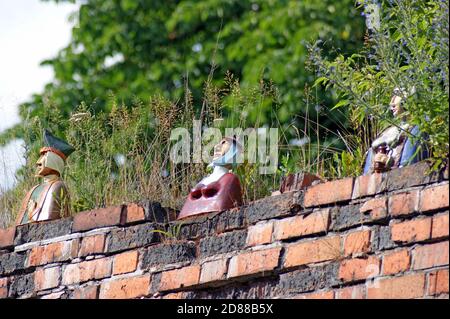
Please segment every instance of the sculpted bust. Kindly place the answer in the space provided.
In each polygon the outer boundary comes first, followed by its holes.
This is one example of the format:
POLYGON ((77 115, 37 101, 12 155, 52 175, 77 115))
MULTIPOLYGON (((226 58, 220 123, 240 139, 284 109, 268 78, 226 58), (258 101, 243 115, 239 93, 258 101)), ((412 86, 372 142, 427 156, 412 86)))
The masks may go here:
POLYGON ((234 174, 230 172, 233 164, 236 164, 236 158, 242 151, 242 147, 235 138, 224 137, 221 142, 214 147, 214 154, 212 163, 209 165, 213 167, 213 172, 209 175, 201 180, 190 192, 180 213, 177 219, 182 219, 194 215, 212 212, 216 212, 225 210, 242 205, 242 192, 239 178, 234 174))
POLYGON ((36 164, 36 177, 41 177, 43 182, 35 186, 27 193, 22 203, 21 210, 16 221, 16 225, 24 224, 32 222, 56 219, 69 215, 69 194, 66 186, 60 178, 64 170, 65 162, 66 158, 74 151, 74 148, 62 140, 52 135, 49 131, 44 130, 44 147, 40 149, 40 157, 36 164))
POLYGON ((428 157, 428 152, 425 146, 417 139, 411 137, 419 138, 421 135, 418 126, 413 126, 407 123, 404 114, 404 107, 403 103, 408 95, 404 89, 395 88, 389 106, 392 112, 393 116, 400 119, 399 125, 393 125, 387 128, 372 142, 371 147, 367 152, 363 170, 363 174, 373 173, 375 172, 380 173, 395 168, 401 167, 415 163, 428 157))

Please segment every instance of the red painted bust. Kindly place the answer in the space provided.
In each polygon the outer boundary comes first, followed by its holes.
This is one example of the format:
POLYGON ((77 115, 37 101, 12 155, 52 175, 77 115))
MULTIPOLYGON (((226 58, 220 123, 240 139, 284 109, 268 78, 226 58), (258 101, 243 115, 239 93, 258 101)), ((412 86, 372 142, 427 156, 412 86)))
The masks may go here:
POLYGON ((221 142, 214 147, 214 153, 213 162, 209 165, 213 167, 212 174, 204 178, 192 189, 177 219, 183 219, 190 216, 226 210, 242 205, 242 191, 239 179, 236 175, 230 172, 231 167, 236 161, 236 156, 242 152, 242 146, 233 138, 224 137, 221 142))

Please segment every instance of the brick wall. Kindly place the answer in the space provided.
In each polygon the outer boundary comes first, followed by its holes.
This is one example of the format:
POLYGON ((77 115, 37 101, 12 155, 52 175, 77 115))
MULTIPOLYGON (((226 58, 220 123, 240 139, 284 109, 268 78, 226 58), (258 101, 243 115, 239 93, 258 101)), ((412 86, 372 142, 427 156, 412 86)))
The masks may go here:
POLYGON ((79 213, 71 218, 25 225, 0 231, 0 298, 300 298, 449 298, 449 194, 448 169, 440 173, 427 174, 428 168, 424 162, 415 165, 385 173, 338 180, 312 186, 305 190, 265 198, 238 209, 198 217, 184 222, 181 226, 176 240, 154 230, 163 229, 175 232, 177 223, 166 223, 167 215, 174 215, 156 203, 148 202, 120 206, 79 213))

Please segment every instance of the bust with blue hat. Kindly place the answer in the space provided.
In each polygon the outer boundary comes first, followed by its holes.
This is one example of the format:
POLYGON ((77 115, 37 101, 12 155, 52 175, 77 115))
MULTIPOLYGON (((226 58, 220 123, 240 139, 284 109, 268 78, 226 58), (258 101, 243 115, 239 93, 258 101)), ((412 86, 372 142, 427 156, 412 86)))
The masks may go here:
POLYGON ((66 186, 61 177, 65 167, 67 157, 74 151, 74 148, 65 141, 51 134, 48 130, 44 130, 43 137, 44 145, 40 150, 40 157, 36 163, 36 176, 43 179, 41 183, 33 187, 26 195, 22 203, 21 210, 16 221, 16 225, 26 224, 32 222, 56 219, 69 215, 69 194, 66 186))
POLYGON ((209 167, 213 167, 213 172, 209 175, 201 180, 190 192, 182 209, 177 219, 183 219, 195 215, 221 211, 237 207, 242 205, 242 191, 240 182, 238 177, 229 170, 238 164, 238 159, 243 150, 241 144, 237 141, 236 137, 224 137, 214 148, 214 154, 213 159, 209 167))

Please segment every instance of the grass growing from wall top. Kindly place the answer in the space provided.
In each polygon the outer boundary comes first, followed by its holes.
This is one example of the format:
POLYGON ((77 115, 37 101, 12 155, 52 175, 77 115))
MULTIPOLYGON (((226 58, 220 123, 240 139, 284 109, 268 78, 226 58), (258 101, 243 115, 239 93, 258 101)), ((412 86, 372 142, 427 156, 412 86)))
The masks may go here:
MULTIPOLYGON (((193 119, 202 119, 203 125, 211 127, 220 121, 223 135, 225 127, 258 128, 268 121, 257 116, 250 118, 247 114, 259 114, 254 110, 268 105, 273 108, 275 115, 278 104, 278 93, 273 84, 262 81, 258 87, 242 88, 237 80, 229 73, 223 85, 214 85, 210 82, 206 83, 201 115, 195 116, 188 87, 184 99, 175 103, 160 96, 155 96, 147 103, 136 100, 133 105, 119 104, 113 95, 109 100, 110 113, 94 113, 89 105, 81 104, 68 120, 62 117, 57 106, 48 101, 45 116, 27 119, 23 124, 24 138, 27 148, 25 154, 27 164, 16 173, 18 182, 15 188, 4 193, 0 198, 0 224, 4 226, 11 225, 20 208, 21 200, 29 189, 40 181, 34 175, 35 163, 39 156, 38 150, 42 144, 42 128, 65 132, 63 137, 77 149, 68 159, 63 178, 67 184, 70 192, 72 213, 96 208, 148 199, 160 202, 165 206, 180 209, 190 189, 208 172, 204 163, 174 164, 170 159, 170 150, 174 143, 170 141, 171 130, 182 127, 192 133, 193 119), (224 113, 230 114, 222 121, 224 113)), ((304 127, 281 126, 274 115, 271 126, 279 129, 279 157, 276 173, 262 176, 259 171, 260 164, 246 161, 234 171, 239 175, 244 191, 244 201, 249 202, 269 195, 279 189, 281 177, 286 174, 299 171, 309 171, 328 177, 336 177, 328 174, 334 164, 332 154, 337 150, 331 145, 310 142, 320 138, 318 131, 321 125, 306 117, 304 127), (303 145, 294 144, 287 136, 287 130, 293 131, 296 139, 305 141, 303 145)), ((308 99, 305 106, 310 107, 311 103, 308 99)))

